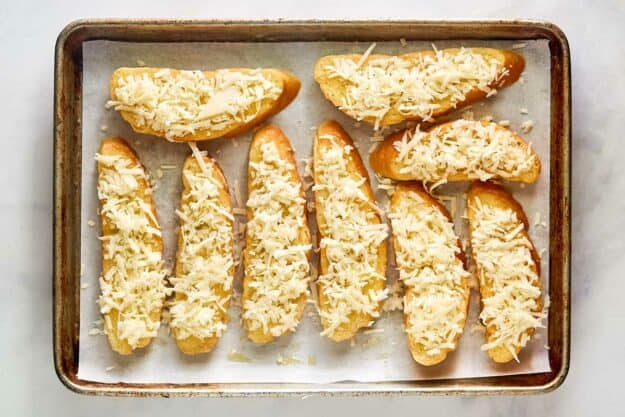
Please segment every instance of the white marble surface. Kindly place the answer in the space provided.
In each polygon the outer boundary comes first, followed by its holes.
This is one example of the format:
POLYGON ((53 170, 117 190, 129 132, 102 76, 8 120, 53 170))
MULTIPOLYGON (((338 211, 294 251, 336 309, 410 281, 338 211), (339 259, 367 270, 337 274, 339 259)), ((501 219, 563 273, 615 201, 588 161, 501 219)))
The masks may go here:
POLYGON ((625 178, 619 173, 625 153, 621 113, 625 105, 625 79, 622 74, 625 61, 622 39, 625 34, 625 3, 621 1, 586 2, 568 1, 437 1, 420 4, 414 1, 359 1, 352 5, 345 1, 265 1, 254 4, 200 0, 191 2, 110 0, 106 2, 70 1, 55 7, 32 1, 20 0, 0 3, 0 81, 4 98, 0 103, 4 149, 0 193, 0 267, 4 275, 0 282, 0 394, 0 413, 4 416, 103 416, 147 414, 154 416, 217 415, 228 413, 239 415, 324 415, 330 412, 355 415, 424 415, 535 416, 622 415, 624 407, 619 400, 621 375, 625 373, 624 345, 625 311, 621 297, 625 290, 624 242, 625 178), (521 17, 549 19, 562 27, 569 37, 573 59, 573 234, 572 365, 565 385, 550 395, 529 397, 449 397, 310 399, 263 399, 245 400, 93 398, 72 394, 58 382, 53 369, 51 347, 51 295, 52 137, 53 49, 56 35, 68 21, 82 17, 119 17, 256 18, 267 17, 440 18, 498 18, 521 17))

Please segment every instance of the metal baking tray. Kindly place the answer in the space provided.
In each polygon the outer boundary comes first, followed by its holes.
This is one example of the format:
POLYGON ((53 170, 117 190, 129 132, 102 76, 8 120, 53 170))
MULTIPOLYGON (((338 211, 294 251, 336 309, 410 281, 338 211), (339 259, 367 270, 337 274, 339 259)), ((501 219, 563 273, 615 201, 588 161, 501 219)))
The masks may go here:
POLYGON ((75 392, 98 395, 147 396, 243 396, 366 395, 452 394, 525 394, 549 392, 562 384, 568 371, 570 356, 570 229, 571 115, 570 58, 567 39, 562 31, 551 23, 524 20, 504 21, 391 21, 387 20, 337 21, 302 20, 298 21, 136 20, 81 20, 69 24, 58 36, 55 52, 54 145, 54 208, 53 231, 54 235, 53 320, 55 370, 62 383, 75 392), (409 40, 488 40, 543 39, 548 41, 551 57, 550 185, 549 276, 549 295, 551 300, 548 341, 551 371, 544 373, 494 377, 371 383, 346 382, 326 384, 277 383, 265 384, 232 383, 226 384, 102 383, 78 378, 80 278, 80 246, 81 130, 82 43, 99 39, 132 42, 251 42, 388 41, 401 39, 409 40))

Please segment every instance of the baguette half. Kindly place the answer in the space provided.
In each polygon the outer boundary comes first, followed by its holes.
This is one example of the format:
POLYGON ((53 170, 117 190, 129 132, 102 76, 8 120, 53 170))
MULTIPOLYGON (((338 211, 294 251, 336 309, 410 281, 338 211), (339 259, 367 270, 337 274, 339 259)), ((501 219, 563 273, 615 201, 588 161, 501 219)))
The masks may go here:
POLYGON ((166 292, 162 256, 163 244, 151 189, 144 169, 137 155, 123 138, 108 138, 103 140, 96 156, 98 171, 98 192, 102 230, 102 274, 100 278, 101 294, 98 301, 104 320, 104 329, 112 349, 122 355, 131 354, 135 349, 147 346, 156 335, 160 326, 160 318, 166 292))
POLYGON ((177 212, 179 218, 178 245, 176 257, 175 276, 169 279, 173 287, 174 297, 170 306, 170 327, 178 348, 185 354, 194 355, 211 351, 225 330, 229 317, 227 311, 231 299, 234 270, 233 252, 234 248, 234 220, 228 187, 222 171, 216 161, 207 155, 200 154, 197 158, 191 155, 186 158, 182 171, 183 188, 179 210, 177 212), (202 157, 202 166, 199 162, 198 157, 202 157))
POLYGON ((106 106, 114 107, 136 132, 162 137, 175 142, 201 141, 224 137, 233 137, 252 128, 285 108, 298 94, 301 82, 291 73, 278 69, 255 69, 239 68, 221 69, 214 71, 190 71, 162 68, 124 68, 117 68, 112 75, 109 87, 111 99, 106 106))
POLYGON ((540 258, 528 234, 528 222, 527 217, 520 204, 506 191, 499 185, 486 182, 475 182, 469 188, 467 205, 472 253, 479 281, 482 307, 480 319, 486 327, 486 343, 482 347, 495 362, 504 363, 514 359, 518 361, 518 354, 531 338, 536 328, 541 327, 544 316, 541 294, 540 267, 540 258))
POLYGON ((258 344, 267 343, 284 334, 295 331, 303 313, 308 293, 310 267, 309 263, 312 247, 306 212, 306 200, 303 187, 297 168, 294 152, 289 140, 277 126, 269 125, 258 130, 254 135, 249 151, 247 216, 246 245, 244 254, 245 270, 242 301, 242 319, 249 339, 258 344))
POLYGON ((313 188, 320 241, 320 273, 317 284, 321 322, 324 329, 322 334, 337 342, 352 338, 360 328, 370 326, 378 316, 383 300, 388 296, 385 287, 387 225, 382 221, 380 209, 376 206, 367 171, 350 137, 336 121, 325 121, 318 128, 314 143, 313 171, 315 184, 313 188))
POLYGON ((436 365, 446 359, 448 353, 456 349, 467 318, 470 289, 465 257, 458 238, 454 231, 453 221, 446 207, 424 190, 423 185, 416 183, 405 183, 397 185, 391 199, 389 216, 391 220, 396 260, 400 279, 404 282, 406 290, 404 301, 404 322, 410 350, 415 361, 426 366, 436 365))
POLYGON ((518 79, 525 66, 523 57, 511 51, 488 48, 451 48, 431 51, 418 51, 397 56, 375 54, 367 55, 350 54, 325 56, 318 60, 314 69, 314 76, 326 98, 350 117, 373 124, 377 127, 397 124, 407 120, 427 121, 491 95, 495 89, 510 85, 518 79))
POLYGON ((370 162, 374 171, 383 176, 397 180, 416 180, 434 183, 473 180, 500 179, 528 183, 534 183, 540 175, 541 165, 538 156, 527 142, 517 134, 495 123, 483 121, 474 121, 461 119, 436 126, 425 132, 420 131, 418 127, 414 130, 401 130, 390 135, 374 151, 370 156, 370 162))

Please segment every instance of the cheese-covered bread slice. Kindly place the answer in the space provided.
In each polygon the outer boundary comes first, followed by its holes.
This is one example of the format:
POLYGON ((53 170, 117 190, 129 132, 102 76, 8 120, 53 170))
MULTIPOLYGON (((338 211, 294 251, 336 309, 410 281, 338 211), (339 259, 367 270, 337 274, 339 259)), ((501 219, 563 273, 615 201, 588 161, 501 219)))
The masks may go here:
POLYGON ((414 180, 438 183, 457 181, 498 179, 528 183, 533 183, 538 179, 541 168, 540 160, 529 144, 515 133, 495 123, 483 121, 474 121, 461 119, 439 125, 425 132, 420 131, 418 127, 414 130, 403 130, 390 135, 374 151, 370 157, 371 166, 378 174, 397 180, 414 180))
POLYGON ((466 269, 464 255, 450 215, 445 206, 425 191, 421 184, 413 183, 403 183, 396 187, 391 199, 389 217, 391 221, 395 256, 400 279, 404 282, 406 290, 404 301, 404 322, 410 350, 415 361, 423 365, 430 366, 441 362, 456 348, 467 318, 469 297, 469 274, 466 269))
POLYGON ((109 86, 111 99, 106 106, 114 107, 136 132, 150 134, 178 142, 208 140, 226 136, 231 137, 250 129, 264 120, 280 112, 296 97, 301 83, 292 73, 277 69, 250 69, 242 68, 220 69, 213 71, 191 71, 162 68, 118 68, 113 74, 109 86))
POLYGON ((518 79, 524 68, 524 58, 513 52, 499 49, 483 48, 452 48, 440 50, 413 52, 397 56, 381 55, 336 55, 323 57, 316 62, 314 76, 326 98, 350 117, 370 123, 376 127, 392 125, 408 120, 428 120, 496 93, 496 89, 510 85, 518 79))
POLYGON ((469 190, 467 203, 472 256, 476 266, 480 289, 482 309, 480 319, 486 327, 486 343, 482 347, 495 362, 504 363, 514 359, 518 361, 518 355, 522 348, 528 343, 536 328, 541 327, 544 316, 542 309, 540 270, 540 259, 528 234, 528 223, 527 218, 520 204, 506 191, 500 186, 490 183, 474 182, 469 190))
POLYGON ((123 355, 129 355, 134 349, 147 346, 157 334, 160 324, 160 317, 166 293, 162 254, 163 247, 160 226, 157 218, 151 189, 145 171, 136 154, 122 138, 109 138, 103 140, 96 156, 98 171, 97 189, 100 206, 102 233, 102 274, 100 278, 101 294, 98 301, 104 320, 104 329, 113 350, 123 355))
POLYGON ((336 121, 325 121, 318 128, 314 143, 313 169, 316 216, 320 237, 320 274, 317 281, 320 314, 323 330, 322 334, 335 341, 342 341, 352 338, 360 328, 370 326, 379 314, 383 300, 388 296, 385 287, 387 225, 382 221, 380 209, 376 206, 367 171, 348 133, 336 121))
POLYGON ((242 301, 242 319, 249 339, 256 343, 267 343, 280 336, 295 330, 302 316, 308 293, 310 268, 309 261, 312 247, 306 212, 306 201, 303 186, 297 170, 294 152, 288 139, 278 127, 270 125, 262 128, 255 133, 249 150, 246 243, 244 255, 245 270, 242 301))
POLYGON ((178 347, 183 353, 193 355, 211 351, 225 330, 229 316, 227 310, 231 299, 234 270, 233 252, 234 248, 234 221, 230 196, 225 178, 217 162, 202 152, 195 156, 191 155, 186 158, 182 171, 183 190, 181 197, 180 207, 176 212, 179 218, 178 241, 175 270, 175 275, 169 279, 173 287, 174 296, 170 304, 170 329, 178 347))

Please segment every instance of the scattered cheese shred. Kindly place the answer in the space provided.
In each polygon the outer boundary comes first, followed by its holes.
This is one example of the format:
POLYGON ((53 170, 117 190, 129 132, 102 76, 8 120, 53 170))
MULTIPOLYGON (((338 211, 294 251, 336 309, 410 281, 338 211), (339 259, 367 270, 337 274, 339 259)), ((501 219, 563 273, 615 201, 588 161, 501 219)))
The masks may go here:
POLYGON ((240 186, 238 179, 235 179, 233 189, 234 187, 234 191, 236 206, 239 207, 243 207, 243 201, 241 193, 240 186))
POLYGON ((543 326, 542 322, 546 314, 541 310, 539 279, 531 252, 532 244, 523 232, 525 226, 512 209, 486 205, 478 198, 468 202, 472 212, 471 237, 472 254, 480 270, 479 277, 483 308, 479 318, 489 331, 487 343, 481 347, 483 351, 499 347, 507 349, 518 362, 516 351, 526 345, 530 338, 530 333, 535 329, 543 326))
POLYGON ((151 191, 148 186, 146 174, 142 167, 133 160, 116 155, 106 155, 96 154, 99 169, 98 184, 98 195, 101 205, 101 213, 110 226, 107 234, 101 237, 104 263, 108 265, 100 278, 101 293, 98 303, 107 323, 104 329, 116 332, 118 338, 126 341, 132 348, 137 347, 140 339, 155 337, 160 326, 160 314, 167 291, 165 285, 165 274, 162 257, 161 232, 151 204, 151 191), (112 311, 118 317, 114 323, 111 319, 112 311))
POLYGON ((217 70, 208 75, 201 71, 179 71, 167 69, 162 69, 154 73, 140 72, 117 78, 117 85, 113 87, 115 100, 110 100, 106 105, 120 111, 131 113, 139 127, 145 127, 162 134, 170 140, 194 134, 199 131, 218 132, 225 130, 238 123, 246 123, 254 119, 266 103, 277 99, 282 92, 283 86, 276 80, 272 80, 259 69, 251 70, 217 70))
POLYGON ((320 313, 324 328, 322 335, 330 335, 350 321, 354 314, 364 314, 373 318, 378 317, 381 303, 387 296, 387 289, 374 289, 375 282, 385 282, 385 275, 377 271, 380 249, 388 235, 386 223, 381 222, 378 211, 373 208, 365 189, 368 180, 350 168, 352 147, 338 144, 331 135, 317 138, 323 141, 324 156, 315 161, 315 174, 318 180, 313 188, 322 207, 318 217, 326 220, 319 226, 322 237, 319 245, 324 251, 328 264, 324 274, 318 277, 319 290, 326 302, 321 306, 320 313))
POLYGON ((296 357, 292 355, 281 354, 277 357, 276 362, 276 364, 281 365, 290 365, 299 364, 300 360, 296 357))
POLYGON ((521 125, 521 131, 526 134, 530 132, 533 128, 534 126, 534 122, 531 120, 525 120, 521 125))
POLYGON ((347 85, 340 108, 357 119, 374 118, 376 131, 384 117, 392 110, 396 111, 406 117, 430 120, 433 113, 445 103, 449 102, 454 106, 465 99, 469 92, 476 89, 489 93, 494 90, 490 86, 501 79, 509 71, 495 57, 487 57, 470 49, 462 48, 456 52, 451 53, 445 50, 436 50, 431 54, 420 54, 411 59, 394 56, 368 59, 368 53, 363 54, 359 59, 338 57, 326 67, 330 78, 338 78, 347 85))
POLYGON ((232 362, 237 362, 246 363, 251 362, 251 358, 243 353, 239 351, 235 350, 231 350, 227 355, 227 359, 232 362))
POLYGON ((533 169, 536 156, 532 151, 530 146, 526 146, 511 131, 498 127, 497 123, 464 120, 460 119, 450 124, 442 125, 428 132, 420 131, 418 126, 414 131, 407 130, 401 140, 395 142, 394 146, 397 151, 396 163, 400 165, 400 173, 408 173, 415 179, 430 182, 446 182, 449 177, 456 175, 463 175, 473 179, 487 180, 494 177, 507 178, 516 177, 533 169))
POLYGON ((180 216, 179 243, 175 275, 169 279, 175 295, 170 307, 171 318, 170 325, 176 339, 181 340, 194 336, 199 339, 220 337, 226 328, 227 316, 227 307, 232 293, 233 247, 233 227, 234 219, 229 211, 230 207, 221 200, 227 191, 219 176, 218 168, 214 162, 208 162, 202 156, 203 169, 196 159, 186 163, 182 174, 186 185, 182 195, 180 209, 175 212, 180 216))
POLYGON ((251 212, 247 225, 247 241, 245 271, 245 287, 242 317, 249 332, 260 330, 265 334, 270 334, 276 337, 296 329, 299 322, 301 312, 300 303, 303 298, 307 297, 310 269, 308 257, 312 248, 304 211, 306 202, 301 183, 292 179, 292 173, 296 168, 293 164, 281 157, 278 147, 274 142, 265 142, 260 147, 260 161, 249 161, 250 179, 250 194, 246 205, 251 212))
POLYGON ((378 329, 370 329, 363 331, 363 335, 367 335, 383 333, 384 331, 383 327, 378 329))
POLYGON ((399 276, 406 287, 404 313, 407 317, 406 331, 413 343, 418 343, 426 354, 434 356, 446 350, 454 349, 458 338, 462 334, 466 316, 466 302, 468 295, 466 281, 470 275, 464 268, 462 260, 458 256, 460 249, 457 244, 458 239, 454 232, 453 223, 439 210, 416 193, 410 192, 397 203, 392 205, 389 216, 392 225, 399 276))
POLYGON ((362 347, 366 349, 374 346, 380 343, 380 338, 374 336, 369 338, 364 342, 362 343, 362 347))

